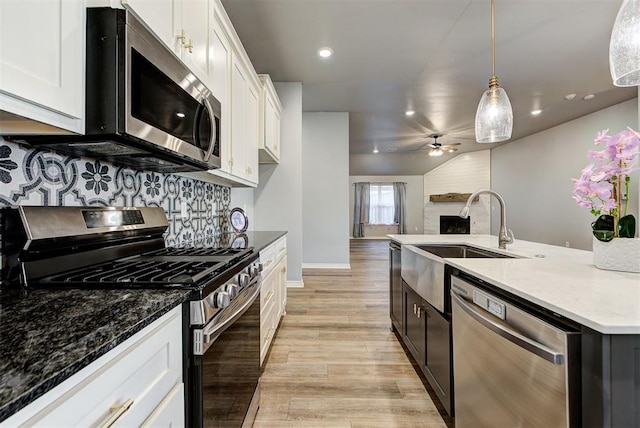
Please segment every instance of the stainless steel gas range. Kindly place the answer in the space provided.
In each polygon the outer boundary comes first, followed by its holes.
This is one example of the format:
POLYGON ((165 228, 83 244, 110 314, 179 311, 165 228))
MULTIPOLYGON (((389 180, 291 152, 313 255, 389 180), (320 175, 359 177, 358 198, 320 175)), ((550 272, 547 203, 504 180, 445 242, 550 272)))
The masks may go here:
POLYGON ((4 287, 16 286, 46 288, 72 287, 79 288, 110 288, 183 289, 188 290, 189 299, 184 305, 184 375, 186 395, 186 426, 246 427, 253 424, 259 401, 260 359, 260 310, 261 266, 258 252, 230 236, 219 237, 213 245, 195 241, 178 247, 166 247, 162 237, 169 224, 163 210, 157 207, 22 207, 2 208, 2 239, 3 251, 2 282, 4 287))

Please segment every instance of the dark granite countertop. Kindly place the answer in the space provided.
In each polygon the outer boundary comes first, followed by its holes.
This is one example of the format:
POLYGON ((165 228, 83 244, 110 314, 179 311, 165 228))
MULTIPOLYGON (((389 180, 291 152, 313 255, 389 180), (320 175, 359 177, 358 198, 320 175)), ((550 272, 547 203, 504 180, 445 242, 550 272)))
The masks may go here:
POLYGON ((247 237, 248 241, 248 246, 253 246, 257 251, 261 251, 270 245, 283 236, 284 236, 288 233, 284 231, 249 231, 239 235, 234 235, 237 237, 243 235, 247 237))
POLYGON ((102 290, 0 289, 0 421, 4 420, 121 343, 188 298, 189 290, 102 290))

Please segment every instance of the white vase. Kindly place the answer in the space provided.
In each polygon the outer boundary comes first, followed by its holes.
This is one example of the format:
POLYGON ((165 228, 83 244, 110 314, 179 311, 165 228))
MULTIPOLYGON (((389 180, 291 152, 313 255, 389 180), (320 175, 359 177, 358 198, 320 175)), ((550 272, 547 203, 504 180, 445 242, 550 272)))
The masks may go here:
POLYGON ((640 273, 640 238, 615 238, 611 241, 607 242, 598 241, 594 236, 593 244, 594 265, 601 269, 628 272, 640 273))

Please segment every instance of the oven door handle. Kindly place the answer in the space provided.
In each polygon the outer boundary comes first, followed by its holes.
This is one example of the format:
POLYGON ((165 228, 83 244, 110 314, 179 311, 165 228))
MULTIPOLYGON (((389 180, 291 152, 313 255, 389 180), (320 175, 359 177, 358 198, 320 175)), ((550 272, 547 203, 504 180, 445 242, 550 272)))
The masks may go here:
POLYGON ((237 310, 232 316, 219 323, 211 323, 211 325, 205 327, 202 331, 202 341, 204 352, 208 348, 213 341, 226 329, 246 312, 249 307, 254 303, 260 293, 260 281, 255 287, 255 289, 243 304, 237 310))

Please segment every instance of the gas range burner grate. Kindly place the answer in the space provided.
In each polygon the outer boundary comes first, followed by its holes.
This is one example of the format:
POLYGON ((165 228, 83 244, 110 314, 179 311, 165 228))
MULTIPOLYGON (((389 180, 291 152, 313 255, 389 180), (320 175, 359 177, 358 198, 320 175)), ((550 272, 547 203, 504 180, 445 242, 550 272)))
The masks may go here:
POLYGON ((223 248, 209 247, 168 247, 143 254, 146 256, 229 256, 233 257, 247 250, 245 249, 223 248))
POLYGON ((186 262, 182 261, 172 262, 142 261, 113 261, 96 266, 92 266, 44 278, 41 282, 56 285, 104 285, 109 283, 134 286, 157 285, 172 287, 186 286, 190 287, 203 278, 216 273, 224 264, 217 262, 186 262))

